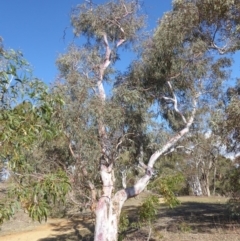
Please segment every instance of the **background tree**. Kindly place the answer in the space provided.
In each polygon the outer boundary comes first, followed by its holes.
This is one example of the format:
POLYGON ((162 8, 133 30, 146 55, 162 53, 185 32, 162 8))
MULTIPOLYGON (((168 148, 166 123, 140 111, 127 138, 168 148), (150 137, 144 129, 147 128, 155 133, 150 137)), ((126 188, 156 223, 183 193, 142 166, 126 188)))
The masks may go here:
POLYGON ((225 96, 224 101, 217 112, 216 112, 213 120, 213 124, 214 130, 221 138, 223 144, 222 147, 226 150, 224 151, 232 156, 232 166, 223 179, 222 182, 224 186, 224 191, 232 197, 229 202, 230 211, 235 215, 240 215, 239 204, 240 200, 239 187, 239 180, 238 182, 240 172, 239 165, 239 150, 240 152, 239 135, 240 127, 238 122, 240 111, 240 101, 239 80, 237 80, 236 85, 228 89, 225 96))

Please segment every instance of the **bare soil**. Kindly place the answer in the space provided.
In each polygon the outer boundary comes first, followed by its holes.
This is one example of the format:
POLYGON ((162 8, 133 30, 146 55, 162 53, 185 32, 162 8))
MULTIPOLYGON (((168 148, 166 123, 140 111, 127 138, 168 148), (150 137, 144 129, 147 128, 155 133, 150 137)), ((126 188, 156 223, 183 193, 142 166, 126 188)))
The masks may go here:
MULTIPOLYGON (((226 212, 226 204, 227 199, 222 197, 212 197, 208 198, 196 197, 179 197, 182 204, 176 208, 170 209, 163 204, 159 204, 158 216, 151 229, 151 241, 157 240, 168 241, 178 240, 179 241, 225 241, 240 241, 240 220, 231 218, 226 212)), ((32 222, 24 212, 19 212, 13 219, 3 224, 0 231, 0 241, 80 241, 91 241, 94 228, 94 223, 92 217, 89 213, 72 215, 67 218, 57 219, 50 219, 45 223, 32 222)), ((148 239, 149 232, 150 228, 145 226, 139 229, 130 228, 125 234, 124 241, 144 241, 148 239)), ((147 194, 143 193, 140 198, 134 198, 127 201, 124 210, 132 220, 130 221, 135 221, 138 206, 142 203, 147 194)))

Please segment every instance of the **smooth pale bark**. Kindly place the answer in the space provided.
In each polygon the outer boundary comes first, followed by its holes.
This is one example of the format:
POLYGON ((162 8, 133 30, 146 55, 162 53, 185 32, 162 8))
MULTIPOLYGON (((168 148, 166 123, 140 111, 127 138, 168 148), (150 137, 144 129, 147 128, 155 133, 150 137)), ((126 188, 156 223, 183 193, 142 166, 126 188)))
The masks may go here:
MULTIPOLYGON (((196 98, 193 99, 193 107, 192 114, 188 121, 185 118, 182 114, 178 109, 178 104, 177 99, 173 91, 171 83, 168 80, 168 85, 171 91, 173 98, 171 99, 174 104, 175 111, 179 113, 185 126, 185 127, 167 142, 162 148, 158 150, 151 156, 147 166, 145 166, 145 175, 137 181, 133 187, 123 189, 119 191, 114 195, 113 194, 114 177, 113 172, 113 162, 110 163, 107 157, 106 152, 105 141, 107 140, 107 136, 104 123, 99 119, 99 133, 101 141, 102 151, 104 158, 103 163, 101 160, 100 167, 100 172, 103 185, 102 191, 102 195, 99 200, 97 204, 95 213, 96 217, 94 239, 96 241, 118 241, 118 225, 122 207, 124 203, 127 199, 138 195, 144 190, 154 173, 153 169, 154 165, 158 158, 166 152, 182 138, 186 134, 189 132, 189 129, 193 122, 195 116, 196 108, 196 98)), ((102 82, 105 69, 107 68, 110 63, 110 55, 111 51, 109 47, 106 35, 104 35, 104 40, 106 51, 104 63, 100 67, 100 71, 99 80, 97 84, 99 96, 104 105, 106 97, 102 82)))
POLYGON ((188 184, 189 182, 190 193, 188 194, 192 195, 201 196, 203 195, 201 184, 197 173, 195 176, 190 177, 188 184))
MULTIPOLYGON (((96 219, 95 230, 94 241, 118 241, 118 225, 121 212, 124 202, 129 198, 136 196, 142 192, 148 183, 152 175, 145 174, 134 186, 129 188, 123 189, 117 192, 112 198, 108 196, 104 195, 100 198, 97 205, 96 214, 96 219)), ((110 190, 110 185, 108 190, 110 190)))
POLYGON ((122 208, 125 201, 129 198, 139 195, 145 188, 149 182, 154 173, 153 168, 155 163, 159 157, 180 140, 183 136, 189 132, 189 129, 193 122, 196 110, 195 108, 196 104, 195 100, 191 118, 187 122, 185 128, 184 128, 167 142, 161 149, 157 151, 151 156, 145 171, 145 175, 137 181, 135 185, 131 187, 123 189, 119 191, 114 195, 112 195, 113 187, 112 172, 112 168, 111 164, 107 169, 106 166, 101 166, 101 175, 103 183, 103 193, 97 204, 96 213, 96 218, 94 240, 97 241, 118 241, 118 224, 122 208))
MULTIPOLYGON (((154 173, 153 169, 154 165, 158 158, 170 148, 181 138, 187 133, 189 132, 189 128, 192 124, 194 119, 196 108, 196 102, 194 98, 192 116, 187 121, 178 108, 178 103, 171 84, 169 80, 167 83, 172 95, 171 101, 173 102, 175 111, 180 115, 185 126, 185 127, 171 139, 159 150, 152 155, 146 167, 145 165, 145 175, 137 181, 133 187, 123 189, 113 194, 114 178, 113 167, 114 161, 109 158, 107 150, 106 142, 108 139, 105 124, 100 116, 98 123, 98 129, 102 152, 102 156, 100 160, 100 173, 103 187, 102 188, 102 194, 97 203, 95 212, 96 216, 94 239, 96 241, 118 241, 118 226, 121 210, 124 203, 127 199, 138 195, 144 190, 154 173)), ((103 80, 105 71, 111 63, 111 49, 108 41, 108 37, 106 33, 103 33, 103 41, 105 48, 105 55, 102 64, 99 65, 99 78, 97 82, 98 94, 104 108, 106 96, 103 84, 103 80)), ((116 44, 117 48, 124 43, 126 38, 124 30, 119 24, 120 31, 122 32, 122 37, 116 44)), ((130 14, 129 13, 126 8, 126 14, 130 14)))
MULTIPOLYGON (((121 198, 116 201, 112 200, 113 187, 115 179, 113 169, 113 161, 108 159, 107 149, 106 142, 108 139, 104 122, 100 118, 98 121, 98 130, 100 138, 103 157, 100 161, 100 171, 101 179, 103 184, 102 191, 102 195, 98 201, 96 207, 95 213, 96 215, 94 240, 101 241, 108 241, 106 240, 112 241, 117 240, 117 234, 118 228, 117 228, 120 212, 125 199, 123 197, 123 201, 121 205, 121 198)), ((103 85, 103 79, 105 71, 110 64, 111 63, 110 58, 111 52, 106 33, 103 34, 103 39, 105 47, 105 57, 103 63, 99 67, 99 79, 97 83, 99 98, 104 106, 106 100, 106 96, 105 91, 103 85)), ((117 47, 121 45, 125 41, 122 41, 117 47)))
POLYGON ((211 195, 209 186, 210 186, 209 180, 209 176, 207 176, 206 179, 206 188, 207 196, 210 197, 211 195))
POLYGON ((209 197, 210 195, 211 197, 210 187, 210 183, 209 178, 211 167, 212 169, 213 162, 211 159, 208 163, 208 165, 204 162, 206 161, 202 161, 202 169, 201 167, 202 173, 202 181, 201 179, 203 192, 204 195, 209 197))
POLYGON ((122 187, 125 188, 127 187, 126 176, 127 178, 126 170, 125 170, 121 172, 122 176, 122 187))
POLYGON ((203 194, 204 195, 209 197, 211 195, 210 193, 209 184, 210 186, 209 181, 209 180, 208 176, 204 174, 201 181, 202 184, 203 194))
POLYGON ((189 132, 189 129, 193 122, 195 114, 195 108, 194 110, 194 114, 190 119, 187 124, 185 128, 183 129, 169 141, 166 145, 162 147, 162 149, 155 152, 151 157, 149 161, 148 166, 149 168, 153 168, 154 165, 158 158, 170 148, 180 140, 183 136, 189 132))
POLYGON ((217 164, 217 160, 215 160, 214 168, 213 179, 213 192, 212 193, 214 197, 216 193, 216 181, 217 167, 216 168, 217 164))

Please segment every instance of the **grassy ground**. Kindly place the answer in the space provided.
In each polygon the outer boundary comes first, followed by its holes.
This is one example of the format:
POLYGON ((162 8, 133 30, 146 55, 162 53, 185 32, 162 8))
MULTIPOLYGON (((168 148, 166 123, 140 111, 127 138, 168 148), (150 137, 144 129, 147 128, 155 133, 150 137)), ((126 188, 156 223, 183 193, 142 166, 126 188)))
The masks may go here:
MULTIPOLYGON (((130 231, 126 234, 124 241, 132 240, 131 241, 137 240, 139 241, 148 239, 150 230, 151 230, 151 241, 157 240, 168 241, 176 240, 181 241, 188 241, 192 240, 201 241, 215 241, 219 240, 236 241, 240 241, 240 220, 231 218, 227 213, 226 206, 227 198, 221 197, 195 197, 187 196, 185 197, 178 197, 182 204, 174 209, 170 209, 163 204, 159 207, 156 221, 153 224, 151 228, 145 226, 138 230, 130 231)), ((131 206, 135 200, 130 200, 131 203, 127 203, 126 209, 130 213, 130 217, 134 215, 134 205, 131 206)))
MULTIPOLYGON (((226 205, 227 199, 222 197, 179 197, 182 204, 174 209, 170 209, 163 204, 159 204, 156 220, 151 227, 151 241, 201 241, 240 241, 240 220, 232 219, 226 212, 226 205)), ((91 241, 94 228, 93 220, 91 220, 90 216, 76 215, 63 219, 51 219, 46 223, 40 224, 31 222, 24 213, 20 213, 15 219, 4 224, 0 233, 0 241, 52 241, 91 241)), ((150 230, 148 226, 144 226, 138 229, 130 228, 125 234, 124 241, 144 241, 148 240, 150 230)), ((148 194, 144 193, 140 198, 134 198, 127 201, 124 210, 128 215, 132 221, 136 221, 136 214, 139 206, 148 194)))

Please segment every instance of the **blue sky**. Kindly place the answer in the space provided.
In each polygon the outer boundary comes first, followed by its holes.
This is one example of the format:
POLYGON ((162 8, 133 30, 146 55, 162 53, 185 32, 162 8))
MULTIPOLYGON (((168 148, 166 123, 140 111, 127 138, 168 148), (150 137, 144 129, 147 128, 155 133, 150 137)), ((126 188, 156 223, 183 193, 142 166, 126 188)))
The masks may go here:
MULTIPOLYGON (((4 40, 4 46, 7 48, 11 48, 17 50, 21 50, 28 61, 33 67, 35 76, 41 79, 46 83, 50 83, 54 81, 57 75, 57 70, 55 63, 58 55, 65 52, 68 45, 74 40, 70 23, 70 12, 73 7, 84 2, 84 0, 2 0, 0 4, 0 35, 4 40)), ((148 23, 149 29, 155 29, 157 20, 163 13, 171 9, 171 0, 145 0, 143 6, 143 12, 148 15, 148 23)), ((103 3, 108 1, 100 0, 95 0, 94 3, 103 3)))

